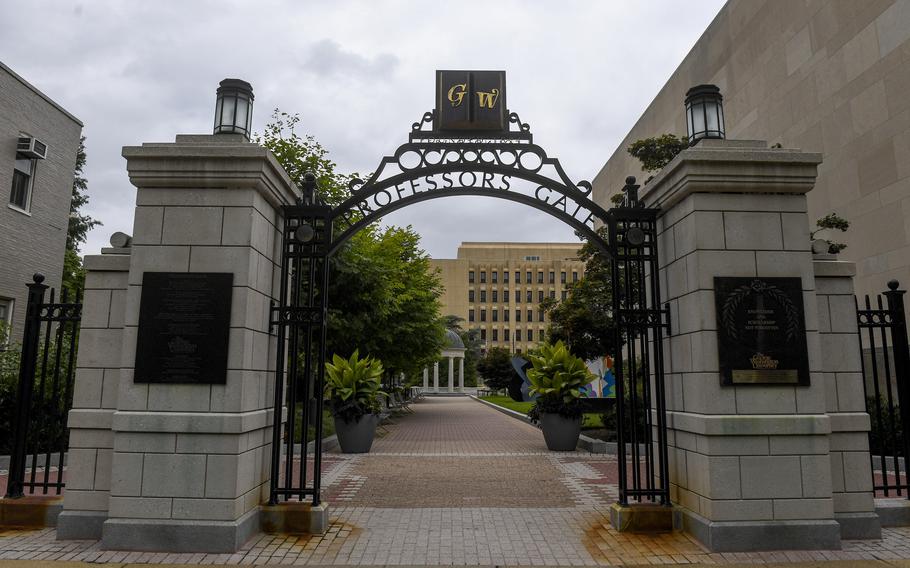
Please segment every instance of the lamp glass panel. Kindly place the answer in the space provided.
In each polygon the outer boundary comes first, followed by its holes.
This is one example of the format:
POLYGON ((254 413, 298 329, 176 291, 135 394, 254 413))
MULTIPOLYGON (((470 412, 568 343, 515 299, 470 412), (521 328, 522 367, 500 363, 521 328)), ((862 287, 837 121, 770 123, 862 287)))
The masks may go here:
POLYGON ((719 125, 719 129, 721 133, 725 133, 725 128, 723 111, 723 107, 719 104, 717 109, 718 113, 719 125))
POLYGON ((219 96, 216 101, 215 118, 215 125, 216 131, 220 125, 220 120, 221 116, 223 99, 219 96))
POLYGON ((707 124, 707 131, 713 133, 719 131, 718 110, 716 101, 707 101, 705 105, 707 124))
POLYGON ((248 107, 249 101, 242 98, 237 98, 236 101, 237 106, 236 109, 236 121, 235 126, 239 129, 245 130, 246 129, 248 113, 248 107))
POLYGON ((233 97, 224 97, 221 118, 221 126, 230 131, 234 125, 234 112, 236 103, 236 99, 233 97))
POLYGON ((692 107, 693 129, 693 134, 697 135, 704 132, 705 128, 704 111, 704 105, 703 101, 693 103, 692 107))
POLYGON ((690 137, 692 136, 694 132, 693 130, 692 109, 691 104, 688 109, 686 114, 687 120, 687 131, 690 137))

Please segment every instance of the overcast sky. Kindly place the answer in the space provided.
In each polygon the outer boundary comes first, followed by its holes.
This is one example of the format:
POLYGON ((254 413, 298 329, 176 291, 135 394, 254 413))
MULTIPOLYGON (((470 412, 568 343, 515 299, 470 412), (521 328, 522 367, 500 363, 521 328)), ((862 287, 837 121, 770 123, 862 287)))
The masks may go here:
MULTIPOLYGON (((478 1, 218 1, 64 2, 1 0, 0 59, 84 122, 88 159, 86 171, 91 201, 86 211, 105 224, 91 232, 83 253, 97 253, 114 231, 131 232, 135 191, 127 178, 122 146, 173 140, 176 133, 211 133, 216 84, 225 77, 244 78, 255 87, 254 130, 260 132, 275 108, 301 115, 303 128, 325 146, 342 171, 369 172, 406 140, 410 125, 433 106, 435 69, 505 69, 508 83, 508 107, 531 125, 537 143, 560 160, 573 181, 592 179, 724 3, 720 0, 478 1)), ((547 215, 508 201, 477 197, 455 197, 428 201, 389 215, 384 222, 413 225, 422 235, 424 247, 436 258, 452 257, 461 241, 575 241, 572 231, 547 215)))

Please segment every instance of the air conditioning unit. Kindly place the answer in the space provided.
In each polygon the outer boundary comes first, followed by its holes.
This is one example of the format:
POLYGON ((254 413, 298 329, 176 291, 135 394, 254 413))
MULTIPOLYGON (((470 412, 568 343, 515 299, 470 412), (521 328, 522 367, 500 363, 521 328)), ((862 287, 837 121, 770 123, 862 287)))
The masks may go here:
POLYGON ((18 137, 17 153, 33 159, 46 159, 47 153, 47 145, 40 141, 32 137, 18 137))

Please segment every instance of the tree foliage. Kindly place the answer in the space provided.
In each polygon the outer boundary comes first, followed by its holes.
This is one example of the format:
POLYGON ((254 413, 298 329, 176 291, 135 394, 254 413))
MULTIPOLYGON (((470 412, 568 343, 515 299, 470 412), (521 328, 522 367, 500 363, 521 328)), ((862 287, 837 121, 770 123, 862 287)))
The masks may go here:
POLYGON ((487 387, 496 390, 505 389, 511 380, 515 377, 516 373, 511 363, 511 355, 507 349, 499 347, 493 347, 487 351, 485 355, 477 362, 477 370, 487 387))
MULTIPOLYGON (((551 343, 564 342, 572 353, 585 360, 590 360, 611 353, 615 350, 613 307, 612 268, 610 263, 592 243, 586 241, 578 252, 579 258, 585 262, 585 272, 582 278, 569 288, 566 300, 545 299, 541 306, 548 314, 547 340, 551 343)), ((598 232, 602 237, 607 238, 606 227, 602 227, 598 232)))
POLYGON ((632 143, 627 149, 628 153, 640 161, 644 171, 651 173, 657 172, 664 167, 683 150, 689 146, 687 140, 680 138, 673 134, 664 134, 659 136, 638 140, 632 143))
MULTIPOLYGON (((330 259, 330 272, 327 353, 348 357, 356 351, 381 360, 386 371, 392 376, 402 372, 412 376, 437 358, 444 341, 444 328, 439 313, 442 286, 438 276, 430 267, 428 255, 420 248, 419 235, 410 227, 380 227, 371 225, 358 232, 330 259)), ((324 147, 312 135, 298 135, 300 117, 276 109, 262 135, 255 137, 255 141, 270 150, 294 182, 300 186, 307 171, 312 171, 317 177, 318 197, 327 204, 336 206, 351 195, 347 184, 357 175, 340 173, 324 147)), ((336 232, 345 228, 336 226, 336 232)))
POLYGON ((85 144, 85 137, 82 136, 77 150, 72 191, 64 260, 63 281, 63 286, 73 291, 84 287, 85 272, 79 252, 79 247, 86 242, 88 232, 93 228, 103 223, 80 211, 90 201, 87 192, 87 180, 83 175, 86 162, 85 144))

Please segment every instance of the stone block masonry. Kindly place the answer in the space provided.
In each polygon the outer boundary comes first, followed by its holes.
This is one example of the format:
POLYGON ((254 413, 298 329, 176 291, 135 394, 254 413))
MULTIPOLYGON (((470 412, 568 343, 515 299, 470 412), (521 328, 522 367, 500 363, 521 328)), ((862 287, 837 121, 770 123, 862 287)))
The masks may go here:
MULTIPOLYGON (((128 272, 122 273, 121 329, 84 352, 86 358, 116 369, 114 404, 105 414, 109 440, 103 467, 108 485, 90 509, 78 501, 66 505, 64 515, 75 518, 92 515, 95 520, 85 537, 99 538, 107 549, 234 552, 259 528, 259 504, 268 498, 269 467, 272 418, 275 339, 269 333, 270 303, 278 294, 282 218, 279 207, 294 202, 297 190, 268 151, 235 135, 178 136, 175 143, 124 148, 131 181, 137 188, 137 202, 128 272), (233 274, 226 384, 135 383, 133 378, 144 272, 212 272, 233 274), (99 534, 97 520, 104 520, 99 534)), ((91 322, 102 317, 103 292, 86 299, 91 322)), ((77 380, 77 390, 89 391, 87 380, 77 380)), ((96 449, 88 449, 85 456, 76 457, 87 462, 96 449)), ((76 487, 87 483, 80 474, 76 487)))
POLYGON ((661 287, 671 310, 673 328, 666 342, 671 499, 682 507, 685 528, 713 551, 839 548, 841 537, 876 537, 881 532, 872 508, 867 446, 859 439, 869 426, 851 393, 862 386, 854 315, 843 304, 852 291, 847 263, 813 263, 805 194, 812 188, 821 155, 785 149, 768 149, 764 142, 705 140, 683 152, 643 189, 643 201, 662 210, 658 221, 661 287), (802 287, 810 378, 809 386, 767 385, 722 386, 720 374, 713 277, 799 277, 802 287), (843 467, 863 463, 847 491, 843 467), (845 393, 844 408, 839 407, 836 395, 839 384, 845 393))

